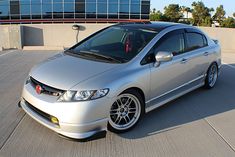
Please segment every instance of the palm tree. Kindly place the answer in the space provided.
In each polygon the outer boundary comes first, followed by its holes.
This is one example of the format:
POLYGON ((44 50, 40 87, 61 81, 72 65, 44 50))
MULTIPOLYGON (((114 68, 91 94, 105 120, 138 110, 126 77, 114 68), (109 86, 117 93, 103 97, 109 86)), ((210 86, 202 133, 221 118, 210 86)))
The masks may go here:
POLYGON ((155 15, 156 11, 156 8, 153 8, 153 12, 155 15))

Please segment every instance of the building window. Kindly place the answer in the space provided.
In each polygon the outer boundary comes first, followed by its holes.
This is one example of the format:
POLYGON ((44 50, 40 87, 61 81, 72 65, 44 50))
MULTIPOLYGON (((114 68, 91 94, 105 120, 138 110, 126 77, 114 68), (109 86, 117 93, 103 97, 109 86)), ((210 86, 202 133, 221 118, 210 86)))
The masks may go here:
POLYGON ((62 4, 63 0, 54 0, 53 3, 53 18, 63 18, 63 2, 62 4))
POLYGON ((97 5, 96 7, 97 3, 96 5, 96 0, 86 0, 87 4, 86 2, 86 18, 96 18, 96 14, 97 10, 96 12, 97 5))
POLYGON ((119 18, 124 19, 129 19, 130 15, 130 10, 129 9, 130 7, 129 0, 128 1, 126 0, 120 0, 120 5, 119 14, 119 18))
POLYGON ((108 18, 113 19, 118 19, 119 7, 118 0, 109 0, 108 5, 108 18))
POLYGON ((41 19, 41 4, 42 6, 41 0, 35 0, 31 1, 31 9, 32 19, 41 19))
POLYGON ((85 6, 85 0, 75 0, 75 18, 85 18, 85 8, 86 4, 85 6))
POLYGON ((107 18, 107 6, 108 8, 107 4, 107 0, 97 0, 97 17, 100 18, 107 18))
POLYGON ((9 11, 10 13, 9 8, 9 0, 1 0, 0 3, 0 20, 8 20, 9 18, 9 11))
POLYGON ((42 18, 47 19, 51 19, 52 17, 52 0, 42 0, 42 18))
POLYGON ((30 1, 20 1, 20 9, 21 19, 30 19, 31 18, 30 14, 31 16, 30 5, 30 1))
POLYGON ((149 19, 150 7, 150 1, 144 0, 142 0, 141 5, 141 19, 149 19))
POLYGON ((74 0, 64 0, 64 18, 74 18, 74 14, 75 10, 74 0))
POLYGON ((10 1, 10 11, 11 19, 20 19, 20 7, 19 0, 13 0, 15 1, 10 1))
POLYGON ((149 19, 150 4, 150 0, 0 0, 0 24, 5 22, 3 20, 12 20, 17 19, 22 20, 23 23, 25 19, 31 20, 34 19, 44 19, 44 22, 53 21, 52 19, 60 19, 57 21, 63 21, 63 19, 70 19, 68 21, 74 22, 71 19, 80 19, 86 21, 87 18, 90 21, 98 22, 100 18, 104 20, 101 21, 105 21, 105 19, 127 19, 125 20, 134 19, 149 19))

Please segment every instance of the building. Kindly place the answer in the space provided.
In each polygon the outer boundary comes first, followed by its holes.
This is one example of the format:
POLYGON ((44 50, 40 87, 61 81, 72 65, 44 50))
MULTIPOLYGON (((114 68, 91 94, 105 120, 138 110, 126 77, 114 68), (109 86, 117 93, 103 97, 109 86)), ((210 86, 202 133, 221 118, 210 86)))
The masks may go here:
POLYGON ((83 23, 92 22, 111 22, 130 22, 149 21, 150 4, 150 0, 0 0, 0 24, 25 23, 62 23, 69 22, 67 23, 80 22, 85 22, 83 23))
POLYGON ((185 19, 189 19, 193 18, 192 13, 193 12, 183 11, 182 13, 183 15, 184 20, 185 19))

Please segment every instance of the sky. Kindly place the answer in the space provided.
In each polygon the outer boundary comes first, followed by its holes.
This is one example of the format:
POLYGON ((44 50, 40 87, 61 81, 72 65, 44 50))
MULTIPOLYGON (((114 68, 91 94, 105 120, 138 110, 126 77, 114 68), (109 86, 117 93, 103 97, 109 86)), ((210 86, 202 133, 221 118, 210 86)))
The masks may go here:
MULTIPOLYGON (((235 1, 233 0, 220 0, 222 1, 216 0, 200 0, 201 1, 209 8, 213 7, 216 11, 216 7, 220 6, 218 5, 223 5, 226 12, 226 16, 232 16, 235 11, 235 1)), ((199 0, 152 0, 151 1, 151 9, 156 8, 156 10, 164 11, 164 7, 170 4, 179 4, 181 6, 186 6, 192 8, 191 6, 192 2, 197 1, 199 0)))

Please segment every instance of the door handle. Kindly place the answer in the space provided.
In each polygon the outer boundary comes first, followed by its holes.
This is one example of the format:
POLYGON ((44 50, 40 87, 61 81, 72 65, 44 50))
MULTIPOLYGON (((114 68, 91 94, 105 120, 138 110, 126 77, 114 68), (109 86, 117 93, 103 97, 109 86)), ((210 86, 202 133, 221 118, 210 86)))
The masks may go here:
POLYGON ((210 53, 206 52, 205 51, 204 56, 208 56, 209 54, 210 53))
POLYGON ((184 58, 183 58, 181 61, 182 64, 184 64, 189 60, 184 58))

